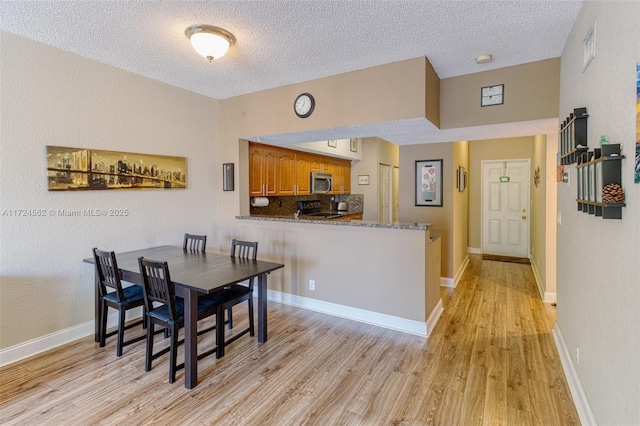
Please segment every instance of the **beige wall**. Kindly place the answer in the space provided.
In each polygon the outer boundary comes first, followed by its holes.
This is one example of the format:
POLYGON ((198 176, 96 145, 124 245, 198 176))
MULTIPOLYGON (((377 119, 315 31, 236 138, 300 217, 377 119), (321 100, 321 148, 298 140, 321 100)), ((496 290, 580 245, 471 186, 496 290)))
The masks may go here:
POLYGON ((482 250, 482 225, 481 220, 482 198, 482 161, 491 160, 522 159, 531 159, 533 155, 533 137, 524 137, 520 138, 512 138, 474 141, 469 144, 469 243, 469 247, 473 249, 482 250))
POLYGON ((379 165, 384 164, 399 167, 399 147, 396 145, 382 139, 376 138, 363 138, 361 146, 363 154, 361 161, 353 161, 351 173, 351 194, 364 194, 364 200, 363 219, 368 220, 379 220, 379 202, 378 198, 379 188, 379 165), (358 185, 358 175, 369 175, 369 185, 358 185))
POLYGON ((452 271, 453 275, 447 277, 458 278, 463 271, 460 268, 466 264, 468 241, 468 203, 470 191, 468 188, 461 192, 456 188, 457 171, 460 166, 465 168, 469 177, 469 148, 470 144, 467 140, 453 143, 454 160, 451 179, 454 183, 452 190, 453 211, 452 224, 452 271))
POLYGON ((636 133, 636 66, 640 59, 640 2, 592 2, 585 2, 577 18, 562 55, 560 115, 565 118, 575 107, 588 107, 588 144, 590 149, 597 147, 600 135, 606 135, 610 141, 623 144, 626 157, 622 162, 622 185, 627 200, 620 220, 607 220, 576 211, 576 167, 572 165, 565 167, 570 175, 570 183, 558 185, 558 211, 563 217, 558 229, 557 327, 561 333, 596 422, 603 425, 640 425, 640 364, 637 357, 640 352, 639 308, 640 304, 639 266, 640 252, 640 185, 633 183, 633 145, 636 133), (596 55, 588 67, 583 71, 583 41, 596 21, 596 55), (575 357, 575 348, 580 347, 580 363, 575 357))
POLYGON ((440 97, 441 128, 445 129, 524 121, 558 117, 558 103, 560 60, 556 58, 547 60, 461 76, 441 80, 440 97), (504 105, 481 107, 481 88, 504 83, 504 105))
POLYGON ((453 278, 454 274, 454 268, 459 265, 454 265, 453 256, 452 228, 453 224, 453 197, 452 193, 455 188, 454 161, 454 154, 453 143, 439 143, 431 144, 400 146, 400 213, 399 222, 408 222, 432 223, 435 231, 442 233, 441 250, 441 276, 453 278), (415 206, 415 161, 443 159, 443 207, 415 206))
POLYGON ((557 206, 557 186, 556 177, 557 168, 558 134, 550 134, 546 135, 538 135, 533 138, 533 153, 531 166, 532 182, 538 166, 540 179, 537 187, 533 182, 531 186, 531 205, 529 214, 531 219, 530 244, 530 258, 541 296, 545 302, 556 302, 556 250, 557 228, 556 218, 557 206))
POLYGON ((1 31, 0 54, 0 117, 1 136, 0 177, 1 186, 0 203, 1 209, 128 209, 127 217, 22 217, 0 216, 0 348, 5 348, 62 330, 73 329, 80 333, 93 331, 93 268, 81 260, 91 256, 91 247, 121 251, 152 245, 169 244, 180 245, 185 231, 212 235, 219 216, 217 188, 221 172, 217 151, 218 101, 154 81, 16 36, 1 31), (182 190, 47 192, 45 145, 55 145, 181 156, 187 157, 188 189, 182 190))

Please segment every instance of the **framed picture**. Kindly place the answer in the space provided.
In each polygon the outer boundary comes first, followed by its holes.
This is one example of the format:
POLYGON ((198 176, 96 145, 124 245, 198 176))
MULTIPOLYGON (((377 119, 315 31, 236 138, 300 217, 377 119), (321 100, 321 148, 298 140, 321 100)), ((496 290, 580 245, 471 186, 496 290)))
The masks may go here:
POLYGON ((337 140, 328 140, 328 146, 333 148, 337 148, 337 140))
POLYGON ((458 188, 459 192, 463 192, 466 188, 467 184, 467 175, 466 171, 464 167, 460 166, 457 171, 456 176, 456 187, 458 188))
POLYGON ((442 207, 443 203, 442 199, 443 191, 443 174, 442 169, 443 159, 436 160, 421 160, 415 162, 415 206, 429 206, 442 207))
POLYGON ((358 175, 358 185, 369 185, 369 175, 358 175))
POLYGON ((357 152, 358 150, 358 142, 357 138, 351 138, 350 141, 350 151, 353 152, 357 152))
POLYGON ((185 189, 187 182, 187 168, 186 157, 167 156, 163 155, 114 151, 72 147, 46 146, 46 160, 48 187, 48 191, 120 190, 145 189, 185 189))
POLYGON ((223 191, 234 191, 234 163, 223 163, 223 191))

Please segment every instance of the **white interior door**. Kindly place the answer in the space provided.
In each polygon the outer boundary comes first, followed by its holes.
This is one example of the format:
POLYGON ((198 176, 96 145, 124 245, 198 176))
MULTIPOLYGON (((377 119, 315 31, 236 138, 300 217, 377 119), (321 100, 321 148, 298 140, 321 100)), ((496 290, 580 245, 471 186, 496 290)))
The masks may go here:
POLYGON ((483 161, 482 166, 482 173, 483 185, 482 200, 483 206, 482 211, 483 253, 506 256, 519 257, 529 257, 529 186, 530 164, 529 160, 505 160, 503 161, 483 161))

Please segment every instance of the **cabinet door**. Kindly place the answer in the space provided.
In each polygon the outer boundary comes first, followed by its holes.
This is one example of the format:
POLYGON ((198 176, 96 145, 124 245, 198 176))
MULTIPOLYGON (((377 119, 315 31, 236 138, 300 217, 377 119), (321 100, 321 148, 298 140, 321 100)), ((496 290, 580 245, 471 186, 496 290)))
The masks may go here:
POLYGON ((351 190, 351 163, 350 161, 346 161, 343 165, 343 193, 346 194, 350 194, 351 190))
POLYGON ((296 157, 295 179, 296 189, 296 195, 307 195, 311 193, 310 179, 311 167, 311 159, 309 155, 305 154, 298 154, 297 152, 296 157))
POLYGON ((296 160, 295 152, 287 150, 277 151, 277 175, 278 173, 277 182, 276 195, 295 195, 296 160))
POLYGON ((264 174, 263 170, 264 164, 264 151, 263 149, 250 146, 249 153, 249 190, 250 196, 264 196, 264 174))
POLYGON ((277 175, 278 153, 276 150, 266 149, 265 148, 263 156, 263 174, 264 178, 263 179, 265 186, 265 195, 277 195, 277 181, 278 177, 277 175))
POLYGON ((323 167, 324 165, 322 157, 314 155, 309 155, 310 161, 310 171, 316 173, 323 172, 323 167))

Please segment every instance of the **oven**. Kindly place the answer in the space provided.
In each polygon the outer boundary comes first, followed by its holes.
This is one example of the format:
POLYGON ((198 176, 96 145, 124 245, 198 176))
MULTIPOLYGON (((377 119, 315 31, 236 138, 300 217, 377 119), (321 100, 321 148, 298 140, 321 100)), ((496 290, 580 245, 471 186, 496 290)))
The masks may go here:
POLYGON ((321 173, 311 172, 311 194, 323 194, 330 193, 332 188, 332 175, 325 173, 321 173))

